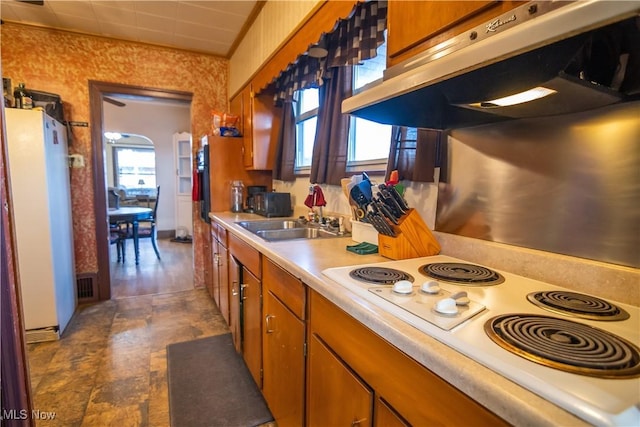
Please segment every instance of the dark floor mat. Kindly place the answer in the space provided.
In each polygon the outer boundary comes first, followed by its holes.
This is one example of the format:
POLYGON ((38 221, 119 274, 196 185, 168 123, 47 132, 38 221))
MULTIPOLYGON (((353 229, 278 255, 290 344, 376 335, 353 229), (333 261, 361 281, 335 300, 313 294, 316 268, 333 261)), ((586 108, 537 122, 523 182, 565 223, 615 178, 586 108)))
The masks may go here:
POLYGON ((171 242, 186 243, 192 243, 192 238, 189 236, 185 236, 187 237, 178 237, 170 239, 171 242))
POLYGON ((255 426, 274 420, 241 355, 236 353, 230 333, 181 343, 167 345, 167 368, 171 427, 195 427, 199 426, 216 427, 246 427, 255 426))

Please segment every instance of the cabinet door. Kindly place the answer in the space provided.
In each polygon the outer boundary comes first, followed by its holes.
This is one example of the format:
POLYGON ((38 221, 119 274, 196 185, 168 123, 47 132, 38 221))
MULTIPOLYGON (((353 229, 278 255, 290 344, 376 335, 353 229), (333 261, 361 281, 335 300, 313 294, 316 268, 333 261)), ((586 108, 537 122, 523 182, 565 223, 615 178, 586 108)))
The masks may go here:
POLYGON ((375 401, 375 417, 374 427, 409 427, 410 425, 399 416, 396 411, 392 409, 388 403, 379 397, 375 401))
POLYGON ((241 275, 240 264, 231 255, 229 258, 229 326, 233 339, 235 348, 238 353, 242 353, 241 321, 241 310, 240 306, 241 302, 240 297, 240 283, 241 275))
POLYGON ((261 303, 262 295, 261 282, 252 274, 247 269, 243 267, 242 272, 241 297, 242 301, 241 305, 242 313, 242 335, 243 339, 242 346, 243 355, 245 362, 255 381, 259 388, 262 388, 262 342, 261 303))
POLYGON ((273 92, 266 91, 258 95, 254 94, 250 84, 230 101, 230 108, 232 113, 238 115, 241 123, 240 127, 243 138, 243 148, 242 152, 243 166, 249 170, 272 170, 275 153, 276 139, 279 133, 281 118, 281 108, 275 106, 273 102, 273 92))
POLYGON ((304 401, 304 357, 305 323, 299 319, 290 311, 270 292, 265 292, 264 296, 263 351, 263 395, 279 427, 295 427, 303 425, 304 401))
POLYGON ((225 321, 230 325, 230 295, 229 288, 230 290, 229 275, 229 257, 227 248, 220 242, 218 242, 218 269, 219 291, 219 302, 218 306, 225 321))
POLYGON ((192 236, 192 148, 191 133, 175 133, 173 137, 176 163, 175 165, 176 171, 176 221, 175 228, 177 237, 192 236))
POLYGON ((253 141, 253 116, 252 112, 253 108, 253 99, 254 95, 250 85, 243 90, 242 95, 243 104, 242 105, 243 135, 244 138, 243 163, 246 169, 253 169, 253 157, 254 155, 253 150, 254 146, 253 141))
POLYGON ((307 407, 309 427, 340 426, 373 426, 373 392, 314 334, 310 337, 309 344, 308 401, 307 407))
POLYGON ((282 113, 281 108, 275 106, 273 102, 273 92, 264 92, 251 97, 252 129, 251 169, 258 170, 269 170, 273 169, 277 140, 281 125, 281 119, 282 113))
POLYGON ((230 109, 230 113, 235 115, 239 117, 239 130, 242 135, 245 135, 244 120, 243 112, 244 110, 244 96, 245 92, 243 91, 239 93, 234 97, 230 101, 229 107, 230 109))
POLYGON ((421 0, 413 1, 399 1, 393 0, 389 2, 387 20, 388 26, 387 65, 391 66, 403 61, 416 54, 449 39, 515 7, 524 2, 512 1, 480 0, 476 1, 425 1, 421 0), (419 25, 411 24, 419 18, 419 25))
POLYGON ((211 254, 210 258, 211 266, 211 270, 210 277, 207 283, 207 288, 211 297, 213 298, 219 309, 220 307, 219 299, 220 291, 219 268, 219 254, 217 237, 216 224, 212 223, 210 228, 211 248, 211 254))

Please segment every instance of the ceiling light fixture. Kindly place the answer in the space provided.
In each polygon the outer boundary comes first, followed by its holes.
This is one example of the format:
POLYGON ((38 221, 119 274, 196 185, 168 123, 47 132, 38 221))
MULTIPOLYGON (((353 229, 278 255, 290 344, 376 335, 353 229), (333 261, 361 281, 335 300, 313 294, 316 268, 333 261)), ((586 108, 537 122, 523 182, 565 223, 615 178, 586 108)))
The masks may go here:
POLYGON ((489 101, 485 101, 477 103, 468 104, 469 106, 477 108, 490 108, 510 106, 527 102, 548 96, 557 93, 555 90, 539 86, 516 94, 505 97, 489 101))
POLYGON ((327 56, 328 52, 326 44, 325 35, 323 34, 318 42, 311 46, 308 51, 308 56, 316 58, 323 58, 327 56))
POLYGON ((104 132, 104 137, 111 142, 114 142, 119 140, 122 138, 122 134, 121 134, 117 132, 104 132))

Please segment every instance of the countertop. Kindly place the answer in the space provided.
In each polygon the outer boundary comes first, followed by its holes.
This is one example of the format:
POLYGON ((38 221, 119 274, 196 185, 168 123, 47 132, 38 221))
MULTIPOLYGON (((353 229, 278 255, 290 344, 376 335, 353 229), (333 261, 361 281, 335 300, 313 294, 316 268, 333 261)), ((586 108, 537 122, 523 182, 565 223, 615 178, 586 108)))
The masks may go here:
MULTIPOLYGON (((235 221, 265 219, 253 214, 218 212, 211 213, 210 217, 292 274, 366 326, 423 365, 508 422, 520 426, 580 426, 588 424, 564 410, 474 361, 442 343, 360 298, 343 287, 322 275, 322 269, 368 263, 391 261, 379 255, 357 255, 346 250, 345 246, 355 244, 349 237, 327 239, 293 240, 269 243, 234 223, 235 221)), ((442 254, 474 261, 460 254, 460 243, 448 236, 435 235, 443 246, 442 254)), ((614 269, 606 274, 621 277, 623 281, 638 279, 637 272, 632 269, 614 269)), ((497 252, 500 257, 505 258, 502 252, 509 249, 487 242, 489 253, 497 252), (494 246, 495 251, 489 251, 494 246)), ((483 262, 487 266, 500 269, 505 267, 483 262)), ((559 258, 556 267, 560 269, 564 259, 559 258)), ((540 269, 547 271, 550 267, 548 262, 540 269)), ((531 256, 542 256, 533 252, 531 256)))

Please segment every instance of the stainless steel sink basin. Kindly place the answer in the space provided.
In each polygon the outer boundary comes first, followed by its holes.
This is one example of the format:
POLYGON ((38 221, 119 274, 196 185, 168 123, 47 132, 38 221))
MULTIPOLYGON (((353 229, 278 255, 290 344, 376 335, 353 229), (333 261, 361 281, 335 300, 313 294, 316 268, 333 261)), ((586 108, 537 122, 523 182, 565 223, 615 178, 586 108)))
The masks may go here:
POLYGON ((336 232, 321 228, 316 225, 310 225, 310 224, 288 219, 289 220, 269 220, 243 221, 237 222, 237 224, 267 241, 274 241, 300 239, 312 239, 319 238, 342 237, 346 235, 336 232))
POLYGON ((266 240, 271 241, 298 239, 311 239, 325 237, 339 237, 338 233, 330 232, 326 230, 315 228, 295 228, 291 229, 269 230, 261 230, 254 233, 266 240))
POLYGON ((297 228, 306 227, 306 225, 295 220, 280 220, 267 220, 245 221, 237 222, 237 224, 246 229, 253 232, 261 231, 266 230, 276 230, 297 228))

